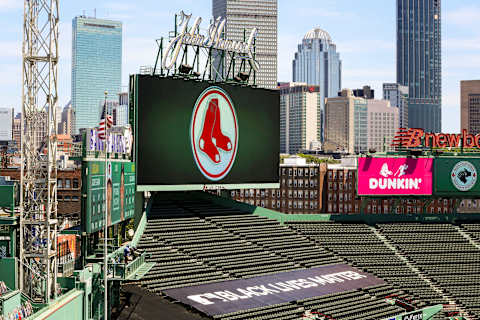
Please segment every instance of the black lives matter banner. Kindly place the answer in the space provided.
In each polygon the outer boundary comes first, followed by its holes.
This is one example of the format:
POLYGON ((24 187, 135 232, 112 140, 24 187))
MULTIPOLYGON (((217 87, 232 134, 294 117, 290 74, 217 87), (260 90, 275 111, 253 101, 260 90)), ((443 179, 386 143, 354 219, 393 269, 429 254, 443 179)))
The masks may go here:
POLYGON ((385 281, 347 265, 342 264, 275 274, 266 276, 215 283, 189 287, 166 290, 165 294, 177 300, 211 316, 225 314, 238 311, 294 301, 307 298, 320 296, 383 284, 385 281))
POLYGON ((136 112, 136 146, 137 184, 142 187, 147 187, 181 185, 198 186, 211 185, 265 184, 278 183, 279 147, 279 91, 228 84, 137 75, 132 78, 131 90, 136 112))

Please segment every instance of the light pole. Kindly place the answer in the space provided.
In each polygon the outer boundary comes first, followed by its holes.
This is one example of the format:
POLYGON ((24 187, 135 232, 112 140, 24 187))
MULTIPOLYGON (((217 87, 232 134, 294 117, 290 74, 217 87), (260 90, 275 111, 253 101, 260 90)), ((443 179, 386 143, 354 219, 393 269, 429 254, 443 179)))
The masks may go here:
POLYGON ((105 163, 105 179, 104 183, 105 189, 105 199, 104 222, 104 266, 103 270, 104 276, 104 320, 108 320, 108 276, 107 274, 108 268, 107 264, 108 262, 107 253, 108 255, 107 244, 107 234, 108 228, 107 224, 108 218, 108 162, 107 158, 108 150, 108 124, 107 126, 108 118, 108 114, 107 99, 108 91, 105 91, 104 112, 104 135, 105 141, 104 145, 105 163))

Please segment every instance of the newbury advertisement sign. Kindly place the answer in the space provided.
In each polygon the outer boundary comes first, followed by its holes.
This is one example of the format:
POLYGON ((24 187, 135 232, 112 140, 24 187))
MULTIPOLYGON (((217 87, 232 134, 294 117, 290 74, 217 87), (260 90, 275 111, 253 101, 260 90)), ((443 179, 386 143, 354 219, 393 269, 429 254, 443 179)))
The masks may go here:
POLYGON ((342 292, 383 284, 384 281, 369 274, 356 269, 347 265, 340 264, 302 270, 293 271, 258 277, 173 289, 165 290, 164 293, 180 302, 187 304, 211 316, 225 314, 233 312, 315 297, 342 292))
POLYGON ((432 188, 433 158, 358 158, 358 195, 432 195, 432 188))
POLYGON ((480 134, 474 135, 469 133, 464 129, 461 134, 428 133, 426 133, 423 129, 415 128, 406 129, 400 128, 392 142, 392 146, 410 148, 424 147, 431 148, 429 147, 438 148, 458 148, 463 146, 465 148, 480 148, 480 134))
POLYGON ((206 35, 197 33, 201 24, 202 18, 198 17, 194 20, 193 26, 189 28, 189 22, 192 16, 188 15, 181 11, 180 16, 180 33, 170 41, 162 57, 162 67, 166 69, 172 69, 177 61, 182 45, 188 45, 206 48, 226 51, 243 55, 241 58, 249 61, 250 66, 257 72, 259 69, 259 64, 254 58, 254 43, 257 33, 257 29, 253 28, 250 33, 247 42, 237 41, 221 38, 225 30, 226 20, 219 17, 215 20, 213 20, 206 35))

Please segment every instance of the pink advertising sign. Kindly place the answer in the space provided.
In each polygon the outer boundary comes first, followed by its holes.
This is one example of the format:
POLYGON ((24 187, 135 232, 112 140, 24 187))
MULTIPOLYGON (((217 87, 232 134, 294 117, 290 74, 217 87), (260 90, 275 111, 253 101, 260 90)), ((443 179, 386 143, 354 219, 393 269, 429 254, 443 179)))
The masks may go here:
POLYGON ((358 195, 377 195, 381 196, 392 195, 432 195, 433 158, 372 158, 358 158, 358 190, 358 195))

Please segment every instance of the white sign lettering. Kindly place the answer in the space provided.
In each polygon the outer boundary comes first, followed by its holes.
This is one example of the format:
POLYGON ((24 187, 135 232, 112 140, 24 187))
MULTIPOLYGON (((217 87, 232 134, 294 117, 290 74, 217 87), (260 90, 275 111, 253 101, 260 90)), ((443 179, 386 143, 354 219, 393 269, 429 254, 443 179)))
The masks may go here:
POLYGON ((166 69, 171 69, 174 65, 178 58, 182 45, 186 45, 197 46, 209 49, 213 49, 236 53, 245 55, 241 58, 247 60, 254 71, 259 71, 259 64, 254 58, 254 51, 253 46, 257 33, 257 28, 253 28, 246 42, 230 40, 221 38, 225 28, 226 20, 219 17, 211 23, 207 35, 202 35, 196 32, 199 28, 202 18, 198 17, 195 20, 193 26, 189 29, 188 24, 193 15, 186 15, 182 10, 181 14, 180 33, 174 38, 169 43, 162 58, 162 67, 166 69))

